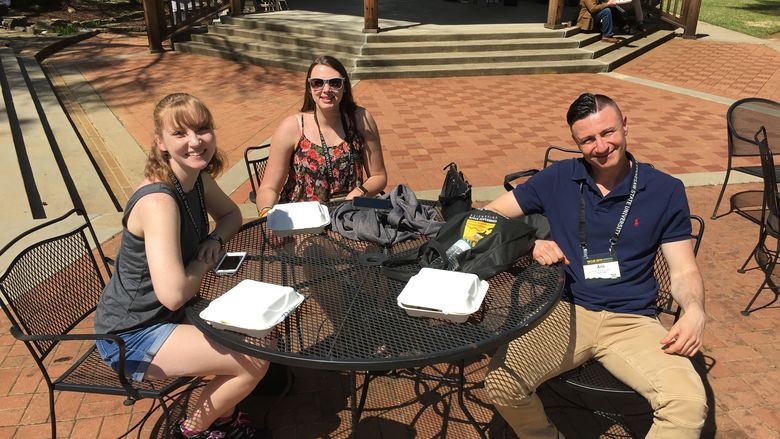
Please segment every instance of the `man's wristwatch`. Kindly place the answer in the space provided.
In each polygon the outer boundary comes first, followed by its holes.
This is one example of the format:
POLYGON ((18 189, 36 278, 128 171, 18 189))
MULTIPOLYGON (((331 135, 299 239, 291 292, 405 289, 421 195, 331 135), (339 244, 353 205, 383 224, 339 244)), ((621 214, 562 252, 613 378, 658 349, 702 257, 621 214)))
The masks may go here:
POLYGON ((219 243, 220 247, 224 246, 224 243, 222 237, 215 231, 213 232, 207 236, 207 239, 209 239, 217 241, 219 243))

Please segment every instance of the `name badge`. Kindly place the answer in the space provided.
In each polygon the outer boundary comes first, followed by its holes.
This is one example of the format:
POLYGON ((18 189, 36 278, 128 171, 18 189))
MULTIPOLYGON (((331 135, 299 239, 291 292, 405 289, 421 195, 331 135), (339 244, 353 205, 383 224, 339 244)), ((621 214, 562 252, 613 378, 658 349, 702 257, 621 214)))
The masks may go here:
POLYGON ((586 259, 583 266, 585 281, 612 280, 620 278, 620 271, 618 262, 615 256, 609 253, 595 254, 586 259))

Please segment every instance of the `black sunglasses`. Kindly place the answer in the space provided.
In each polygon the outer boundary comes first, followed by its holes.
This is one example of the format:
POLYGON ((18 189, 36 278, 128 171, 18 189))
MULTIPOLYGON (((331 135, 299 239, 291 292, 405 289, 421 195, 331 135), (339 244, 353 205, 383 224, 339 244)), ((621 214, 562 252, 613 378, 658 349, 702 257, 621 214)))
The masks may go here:
POLYGON ((309 84, 312 89, 317 90, 322 89, 327 82, 331 90, 340 90, 344 85, 344 77, 335 77, 333 78, 326 79, 320 78, 309 78, 308 80, 309 84))

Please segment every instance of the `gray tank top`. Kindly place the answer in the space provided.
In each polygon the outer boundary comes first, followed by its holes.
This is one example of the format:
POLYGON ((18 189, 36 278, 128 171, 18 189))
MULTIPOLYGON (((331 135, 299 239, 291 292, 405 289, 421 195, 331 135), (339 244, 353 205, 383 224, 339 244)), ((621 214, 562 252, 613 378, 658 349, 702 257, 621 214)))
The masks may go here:
MULTIPOLYGON (((114 272, 102 294, 96 312, 94 327, 96 333, 122 333, 164 322, 178 323, 183 317, 183 308, 176 311, 170 311, 159 302, 152 285, 145 249, 144 240, 128 231, 127 220, 135 204, 144 196, 154 193, 165 193, 172 197, 178 205, 180 217, 180 236, 182 259, 186 266, 196 254, 199 244, 207 237, 208 225, 203 217, 198 191, 194 189, 185 195, 193 217, 198 223, 199 235, 194 227, 185 207, 173 188, 163 183, 152 183, 137 190, 128 200, 122 220, 123 227, 120 248, 116 258, 114 272)), ((203 186, 200 176, 196 184, 203 186)))

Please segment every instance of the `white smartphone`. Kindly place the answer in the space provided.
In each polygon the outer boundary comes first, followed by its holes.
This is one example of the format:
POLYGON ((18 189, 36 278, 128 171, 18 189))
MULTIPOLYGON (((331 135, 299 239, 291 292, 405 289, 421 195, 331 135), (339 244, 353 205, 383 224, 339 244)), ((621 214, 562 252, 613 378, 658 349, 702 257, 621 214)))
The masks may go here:
POLYGON ((214 270, 215 274, 224 276, 225 275, 231 275, 235 274, 243 262, 246 256, 246 252, 228 252, 223 256, 217 265, 214 270))

